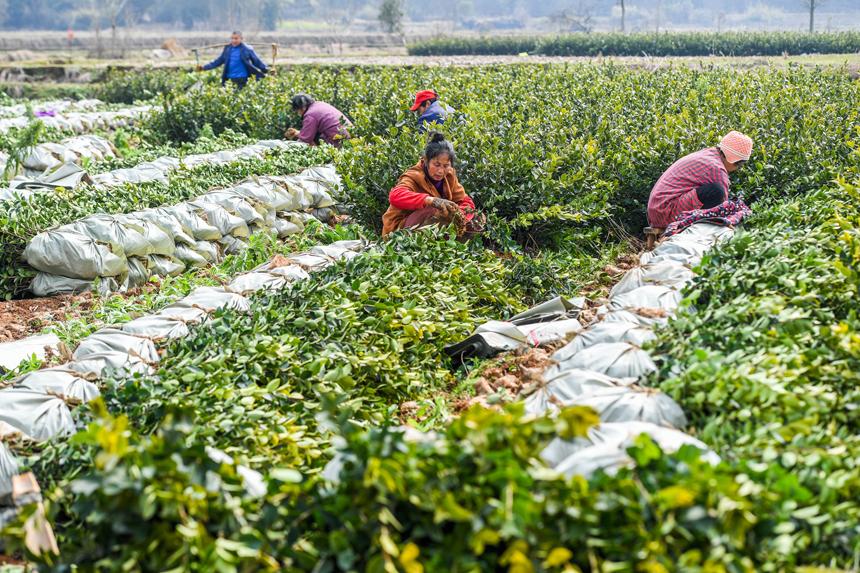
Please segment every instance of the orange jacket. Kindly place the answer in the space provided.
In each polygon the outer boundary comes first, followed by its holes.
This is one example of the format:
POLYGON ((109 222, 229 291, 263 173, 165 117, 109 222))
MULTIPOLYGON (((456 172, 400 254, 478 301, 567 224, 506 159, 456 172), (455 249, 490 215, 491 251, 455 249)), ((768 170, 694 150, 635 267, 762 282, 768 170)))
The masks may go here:
MULTIPOLYGON (((402 175, 393 189, 392 193, 400 189, 404 189, 414 193, 419 193, 429 195, 433 197, 441 197, 425 172, 423 159, 402 175)), ((465 192, 457 177, 456 172, 452 169, 444 181, 444 187, 450 200, 458 204, 462 208, 474 209, 474 204, 465 192)), ((407 209, 402 209, 391 204, 383 216, 383 236, 400 229, 411 211, 407 209)))

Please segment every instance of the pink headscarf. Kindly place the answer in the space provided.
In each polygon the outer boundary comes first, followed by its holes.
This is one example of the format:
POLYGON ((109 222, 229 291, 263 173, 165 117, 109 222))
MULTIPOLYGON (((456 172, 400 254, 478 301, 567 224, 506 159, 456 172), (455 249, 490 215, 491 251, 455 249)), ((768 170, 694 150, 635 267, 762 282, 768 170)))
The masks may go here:
POLYGON ((736 163, 739 161, 748 161, 751 154, 753 143, 751 138, 737 131, 731 131, 724 136, 718 146, 722 151, 729 163, 736 163))

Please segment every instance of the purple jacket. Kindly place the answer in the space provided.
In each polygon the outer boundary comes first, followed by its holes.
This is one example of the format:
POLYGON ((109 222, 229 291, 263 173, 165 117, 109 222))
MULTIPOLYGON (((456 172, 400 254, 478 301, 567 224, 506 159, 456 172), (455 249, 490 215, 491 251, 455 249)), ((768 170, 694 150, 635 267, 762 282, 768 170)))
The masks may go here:
POLYGON ((342 140, 350 138, 348 130, 352 125, 348 118, 336 108, 327 103, 317 101, 310 105, 303 117, 302 126, 298 139, 308 144, 317 144, 321 139, 334 146, 340 147, 342 140))

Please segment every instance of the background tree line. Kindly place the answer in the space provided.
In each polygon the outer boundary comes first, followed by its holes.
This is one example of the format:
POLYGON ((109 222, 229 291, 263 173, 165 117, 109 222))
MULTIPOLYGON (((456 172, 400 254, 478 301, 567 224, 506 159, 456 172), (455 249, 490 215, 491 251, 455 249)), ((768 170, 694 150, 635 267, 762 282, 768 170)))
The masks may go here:
MULTIPOLYGON (((524 27, 531 19, 546 18, 561 31, 589 30, 598 21, 611 22, 614 29, 621 29, 622 22, 627 30, 659 29, 663 27, 712 28, 734 17, 737 25, 738 15, 753 14, 751 26, 783 13, 804 13, 812 9, 843 13, 856 13, 860 22, 860 2, 852 0, 723 0, 717 5, 711 0, 438 0, 431 3, 415 0, 33 0, 0 0, 0 28, 13 30, 42 29, 105 30, 114 27, 178 28, 188 30, 224 30, 241 27, 256 30, 275 30, 280 22, 287 20, 316 20, 340 27, 347 26, 356 21, 375 22, 380 18, 387 31, 397 31, 404 21, 450 21, 455 28, 480 28, 482 23, 494 29, 524 27)), ((817 30, 828 25, 818 21, 817 30)))

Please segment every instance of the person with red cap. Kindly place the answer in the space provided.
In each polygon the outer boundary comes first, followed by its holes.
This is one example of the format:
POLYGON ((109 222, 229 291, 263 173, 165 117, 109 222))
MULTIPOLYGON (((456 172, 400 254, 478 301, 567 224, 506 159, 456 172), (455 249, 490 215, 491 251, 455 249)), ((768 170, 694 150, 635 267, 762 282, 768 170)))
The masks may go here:
POLYGON ((647 210, 648 224, 653 228, 663 230, 682 213, 700 209, 707 209, 718 206, 728 200, 728 193, 730 185, 729 174, 735 172, 749 160, 752 151, 753 143, 751 138, 737 131, 730 131, 716 146, 693 153, 678 160, 666 170, 656 183, 650 194, 647 210))
POLYGON ((419 132, 423 133, 427 130, 427 126, 434 123, 439 124, 443 124, 454 109, 439 102, 437 93, 433 90, 423 90, 416 93, 415 102, 409 110, 416 113, 418 117, 418 122, 419 132))

